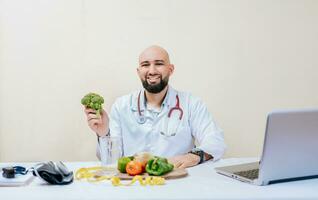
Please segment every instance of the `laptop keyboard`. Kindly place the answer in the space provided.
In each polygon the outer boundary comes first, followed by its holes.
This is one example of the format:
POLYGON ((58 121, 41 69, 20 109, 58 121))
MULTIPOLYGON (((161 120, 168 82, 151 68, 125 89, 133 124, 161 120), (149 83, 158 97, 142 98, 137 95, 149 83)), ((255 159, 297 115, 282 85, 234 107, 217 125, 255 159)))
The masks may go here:
POLYGON ((251 170, 236 172, 233 174, 237 175, 253 180, 253 179, 257 179, 259 174, 259 169, 253 169, 251 170))

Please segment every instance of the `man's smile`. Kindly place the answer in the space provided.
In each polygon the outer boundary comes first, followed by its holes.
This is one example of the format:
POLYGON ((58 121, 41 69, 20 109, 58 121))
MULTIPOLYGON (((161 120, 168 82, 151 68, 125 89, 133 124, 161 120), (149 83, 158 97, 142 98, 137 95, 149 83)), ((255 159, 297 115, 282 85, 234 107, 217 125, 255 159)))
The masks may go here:
POLYGON ((161 76, 159 75, 155 75, 157 76, 148 76, 147 79, 148 83, 151 84, 157 83, 161 80, 161 76))

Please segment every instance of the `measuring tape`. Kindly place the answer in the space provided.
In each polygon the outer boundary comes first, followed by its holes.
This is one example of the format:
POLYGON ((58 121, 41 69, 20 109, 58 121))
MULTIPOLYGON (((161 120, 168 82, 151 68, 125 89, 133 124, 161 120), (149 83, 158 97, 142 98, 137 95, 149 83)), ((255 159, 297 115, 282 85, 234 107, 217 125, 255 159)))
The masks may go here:
POLYGON ((112 168, 102 167, 90 167, 88 168, 81 168, 76 171, 75 176, 76 180, 81 180, 85 179, 89 182, 94 183, 106 180, 111 180, 113 186, 128 186, 132 185, 136 182, 138 181, 142 186, 151 185, 151 186, 158 185, 164 185, 165 183, 165 179, 161 177, 150 176, 148 177, 143 178, 143 177, 138 175, 133 177, 133 178, 130 183, 125 184, 121 183, 120 177, 114 176, 98 175, 98 172, 100 172, 104 170, 109 170, 112 168))

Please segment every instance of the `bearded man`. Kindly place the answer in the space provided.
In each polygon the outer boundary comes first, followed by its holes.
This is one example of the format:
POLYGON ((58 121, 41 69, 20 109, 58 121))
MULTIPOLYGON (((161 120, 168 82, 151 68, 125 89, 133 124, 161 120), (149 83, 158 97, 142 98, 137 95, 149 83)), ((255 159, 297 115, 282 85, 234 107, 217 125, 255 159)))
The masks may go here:
MULTIPOLYGON (((103 110, 101 116, 96 115, 96 111, 85 107, 85 112, 89 127, 98 135, 98 149, 100 149, 100 144, 105 138, 110 136, 120 137, 122 141, 122 156, 130 156, 140 152, 149 152, 155 155, 165 157, 178 168, 185 168, 190 167, 211 159, 215 161, 221 158, 225 150, 225 146, 223 132, 215 123, 205 104, 198 98, 187 92, 178 91, 172 88, 169 84, 169 79, 174 71, 174 65, 170 63, 169 55, 166 50, 158 46, 150 46, 141 53, 139 57, 139 65, 137 68, 137 72, 141 81, 143 88, 132 93, 118 98, 112 106, 110 116, 103 110)), ((99 153, 97 152, 98 157, 100 157, 99 153)))

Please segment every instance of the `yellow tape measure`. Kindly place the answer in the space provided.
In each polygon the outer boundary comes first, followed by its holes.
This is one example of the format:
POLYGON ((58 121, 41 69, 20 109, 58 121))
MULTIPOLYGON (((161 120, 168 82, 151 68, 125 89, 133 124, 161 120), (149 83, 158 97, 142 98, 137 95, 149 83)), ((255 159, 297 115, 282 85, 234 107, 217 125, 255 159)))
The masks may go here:
POLYGON ((85 179, 89 182, 98 182, 106 180, 111 180, 113 186, 128 186, 132 185, 136 182, 139 181, 140 185, 144 186, 149 185, 153 186, 156 185, 164 185, 165 183, 165 179, 161 177, 150 176, 148 177, 143 178, 143 177, 138 175, 133 178, 130 183, 125 184, 121 183, 120 177, 112 176, 98 175, 98 172, 100 172, 104 170, 110 170, 110 168, 104 167, 90 167, 88 168, 81 168, 76 171, 75 176, 76 180, 81 180, 85 179))

